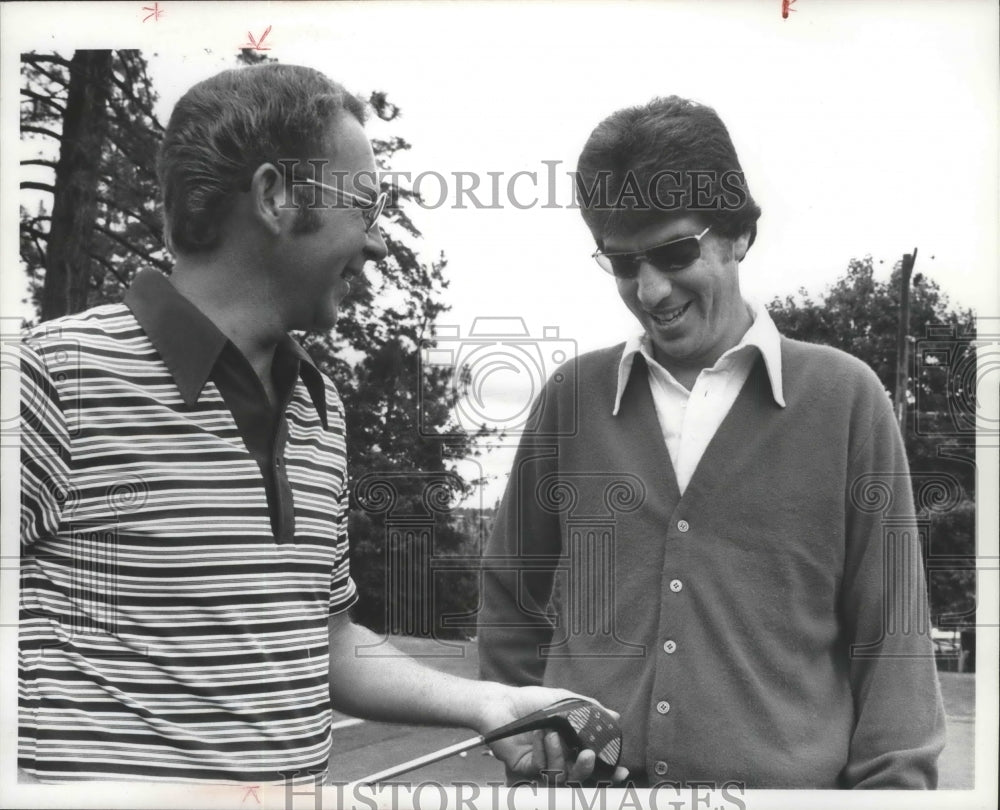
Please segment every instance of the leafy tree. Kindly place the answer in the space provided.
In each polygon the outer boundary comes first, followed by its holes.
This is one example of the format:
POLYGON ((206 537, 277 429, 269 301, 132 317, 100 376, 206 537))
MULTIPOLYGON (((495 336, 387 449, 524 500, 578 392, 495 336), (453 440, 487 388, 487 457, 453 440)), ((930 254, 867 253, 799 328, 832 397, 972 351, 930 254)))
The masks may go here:
MULTIPOLYGON (((433 588, 430 559, 468 557, 467 537, 454 529, 449 506, 474 485, 449 470, 449 454, 460 458, 472 452, 474 437, 455 436, 452 412, 455 395, 445 369, 421 371, 419 358, 432 322, 447 308, 441 301, 446 261, 422 262, 414 245, 421 235, 405 209, 417 196, 405 186, 382 187, 392 195, 383 224, 389 255, 369 272, 341 308, 336 331, 303 335, 301 340, 319 366, 335 380, 346 409, 349 475, 354 482, 375 474, 395 490, 393 511, 370 509, 350 492, 350 521, 353 572, 363 596, 356 617, 376 629, 408 627, 424 634, 436 631, 440 615, 471 610, 478 597, 473 563, 462 565, 438 587, 431 621, 425 621, 426 598, 433 588), (424 536, 403 533, 411 547, 403 553, 390 553, 386 543, 397 522, 420 519, 424 536), (399 592, 386 586, 389 582, 417 583, 399 592), (428 486, 438 508, 427 512, 428 486)), ((41 321, 121 298, 137 268, 152 265, 169 274, 172 264, 162 241, 154 158, 164 131, 153 110, 157 98, 143 55, 137 51, 78 51, 70 58, 57 54, 22 54, 22 138, 39 141, 39 156, 21 163, 53 171, 55 182, 22 181, 22 189, 40 198, 21 206, 21 257, 41 321), (57 215, 68 208, 71 227, 58 227, 57 215), (65 267, 71 282, 58 275, 65 267), (50 154, 58 148, 58 163, 50 154)), ((393 156, 410 145, 397 136, 372 141, 378 167, 388 171, 393 156)), ((377 118, 390 123, 400 114, 384 92, 373 92, 369 100, 377 118)), ((246 48, 236 58, 244 66, 274 60, 246 48)))
MULTIPOLYGON (((936 282, 917 272, 911 280, 909 333, 912 350, 908 372, 906 429, 903 433, 918 505, 929 517, 928 574, 933 621, 943 626, 958 626, 975 621, 975 433, 973 417, 975 413, 975 316, 971 310, 954 310, 936 282)), ((779 330, 788 337, 835 346, 866 362, 877 374, 888 392, 894 395, 901 277, 898 266, 887 281, 876 280, 871 256, 851 260, 845 273, 815 301, 803 289, 796 295, 770 301, 768 308, 779 330)))

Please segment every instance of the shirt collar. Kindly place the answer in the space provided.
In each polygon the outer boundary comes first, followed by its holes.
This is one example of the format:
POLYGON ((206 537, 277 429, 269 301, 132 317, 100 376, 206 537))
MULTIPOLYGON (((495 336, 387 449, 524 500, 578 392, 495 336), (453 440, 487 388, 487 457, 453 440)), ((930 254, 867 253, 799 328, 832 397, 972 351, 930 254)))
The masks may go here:
MULTIPOLYGON (((223 349, 230 342, 224 333, 188 299, 181 294, 161 272, 145 268, 136 274, 125 296, 124 301, 164 361, 178 388, 185 403, 190 407, 196 403, 223 349)), ((275 362, 295 362, 325 428, 327 424, 325 385, 321 374, 305 350, 290 336, 286 335, 276 348, 275 362)))
MULTIPOLYGON (((752 347, 756 348, 763 357, 774 400, 781 407, 787 407, 784 399, 780 342, 780 334, 765 307, 755 300, 744 301, 754 321, 738 344, 725 352, 713 368, 717 367, 722 360, 752 347)), ((637 354, 642 354, 647 363, 656 363, 652 353, 648 335, 641 333, 630 338, 625 344, 619 364, 616 394, 612 415, 617 415, 620 408, 621 401, 637 354)), ((672 376, 664 369, 664 373, 672 380, 672 376)))
POLYGON ((323 425, 324 429, 328 428, 325 394, 325 383, 321 373, 310 356, 300 344, 289 335, 285 335, 277 347, 275 356, 278 361, 283 355, 292 361, 297 362, 299 375, 306 387, 323 425))

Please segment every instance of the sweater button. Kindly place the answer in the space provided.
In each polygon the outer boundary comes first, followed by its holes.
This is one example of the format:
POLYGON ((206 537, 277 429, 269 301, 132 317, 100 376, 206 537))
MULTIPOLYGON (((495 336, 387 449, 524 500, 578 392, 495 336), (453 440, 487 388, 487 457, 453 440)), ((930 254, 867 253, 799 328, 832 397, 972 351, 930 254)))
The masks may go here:
POLYGON ((659 776, 665 776, 668 770, 668 764, 664 761, 657 761, 654 765, 654 772, 659 776))
POLYGON ((677 645, 674 640, 668 640, 664 642, 663 647, 664 652, 668 654, 672 654, 676 651, 677 645))
POLYGON ((679 592, 683 589, 683 584, 681 580, 677 579, 672 579, 669 585, 670 590, 675 593, 679 592))
POLYGON ((667 714, 670 710, 671 707, 669 701, 659 701, 656 706, 657 712, 663 715, 667 714))
POLYGON ((688 521, 681 519, 677 524, 677 528, 680 532, 684 533, 688 532, 690 527, 688 521))

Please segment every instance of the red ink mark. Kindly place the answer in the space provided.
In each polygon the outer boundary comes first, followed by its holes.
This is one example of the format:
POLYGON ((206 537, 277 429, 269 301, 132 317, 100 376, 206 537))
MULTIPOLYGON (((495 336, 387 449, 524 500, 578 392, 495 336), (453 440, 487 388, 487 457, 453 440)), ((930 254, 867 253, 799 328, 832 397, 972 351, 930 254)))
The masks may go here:
POLYGON ((253 785, 246 788, 241 804, 245 801, 248 796, 252 795, 258 804, 261 804, 260 799, 256 791, 261 786, 257 785, 253 785))
POLYGON ((152 12, 143 19, 143 24, 150 19, 157 21, 164 12, 164 10, 159 9, 158 2, 154 2, 154 7, 143 7, 142 10, 152 12))
POLYGON ((795 4, 796 0, 782 0, 782 18, 787 19, 790 11, 793 12, 797 9, 792 9, 790 5, 795 4))
POLYGON ((251 45, 245 45, 244 47, 259 51, 266 50, 270 50, 270 48, 263 46, 264 39, 267 37, 271 30, 272 26, 269 25, 258 40, 254 38, 253 34, 248 31, 248 37, 250 40, 251 45))

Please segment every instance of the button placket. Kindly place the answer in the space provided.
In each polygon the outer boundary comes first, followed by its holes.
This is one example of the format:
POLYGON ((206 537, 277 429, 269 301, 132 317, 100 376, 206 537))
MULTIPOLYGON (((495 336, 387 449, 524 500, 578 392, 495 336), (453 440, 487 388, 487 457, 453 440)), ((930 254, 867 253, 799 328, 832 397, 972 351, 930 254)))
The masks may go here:
POLYGON ((275 473, 277 519, 277 531, 275 532, 278 542, 293 542, 295 532, 294 497, 288 477, 287 459, 285 454, 289 438, 287 415, 283 411, 278 419, 274 436, 273 457, 273 466, 275 473))

